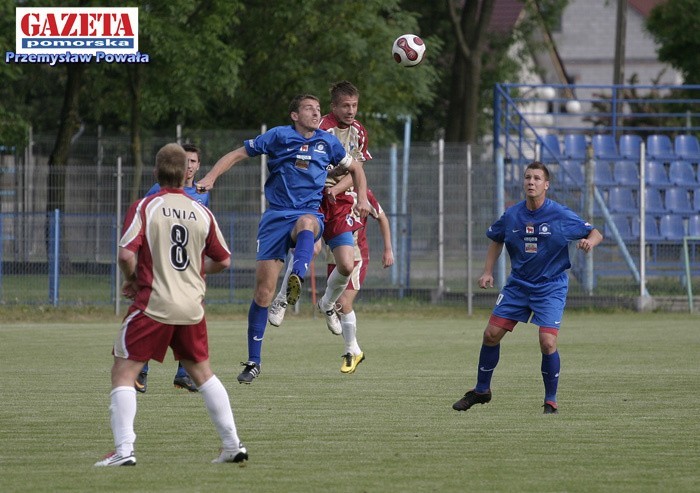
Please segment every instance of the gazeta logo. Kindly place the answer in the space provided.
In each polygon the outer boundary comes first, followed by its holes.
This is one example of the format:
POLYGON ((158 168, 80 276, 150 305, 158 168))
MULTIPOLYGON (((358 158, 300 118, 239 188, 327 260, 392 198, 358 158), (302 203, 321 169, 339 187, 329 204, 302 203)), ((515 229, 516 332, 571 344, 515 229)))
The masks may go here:
POLYGON ((76 54, 95 54, 99 52, 111 54, 136 54, 138 50, 138 8, 110 8, 106 7, 86 8, 20 7, 16 9, 16 54, 52 54, 68 52, 76 54))

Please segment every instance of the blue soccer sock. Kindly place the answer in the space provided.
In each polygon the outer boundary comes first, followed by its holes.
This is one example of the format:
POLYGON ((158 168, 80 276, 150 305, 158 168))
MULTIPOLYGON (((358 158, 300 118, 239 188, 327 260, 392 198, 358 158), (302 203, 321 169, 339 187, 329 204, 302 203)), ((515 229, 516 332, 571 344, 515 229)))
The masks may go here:
POLYGON ((180 362, 178 362, 178 366, 175 378, 181 378, 186 376, 187 374, 186 370, 184 368, 180 362))
POLYGON ((541 371, 545 389, 545 402, 548 401, 556 403, 556 397, 561 364, 558 350, 553 353, 548 355, 542 353, 541 371))
POLYGON ((261 348, 267 322, 268 312, 268 308, 259 306, 255 301, 252 300, 248 316, 248 360, 260 364, 261 362, 261 348))
POLYGON ((477 380, 477 384, 475 388, 475 392, 482 393, 487 392, 490 388, 491 379, 494 371, 498 363, 500 355, 500 344, 493 346, 489 346, 482 344, 479 361, 477 380))
POLYGON ((303 280, 305 276, 313 255, 314 247, 314 235, 312 231, 308 230, 303 230, 298 233, 294 253, 294 259, 292 269, 292 273, 298 275, 303 280))

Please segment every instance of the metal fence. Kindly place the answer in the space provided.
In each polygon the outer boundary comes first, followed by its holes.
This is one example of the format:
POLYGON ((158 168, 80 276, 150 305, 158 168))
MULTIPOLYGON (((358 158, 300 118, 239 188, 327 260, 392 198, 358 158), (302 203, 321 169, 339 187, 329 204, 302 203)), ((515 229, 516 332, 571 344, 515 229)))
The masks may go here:
MULTIPOLYGON (((115 304, 118 298, 116 256, 119 217, 123 216, 133 196, 141 196, 153 183, 152 165, 158 148, 177 138, 175 132, 169 136, 154 136, 144 139, 144 166, 137 191, 134 168, 129 158, 127 136, 84 135, 73 144, 71 161, 65 169, 65 205, 59 210, 46 211, 47 183, 53 183, 47 161, 53 142, 49 136, 34 136, 30 148, 0 154, 0 260, 0 304, 115 304), (122 182, 121 197, 117 199, 118 179, 122 182), (117 163, 122 162, 120 177, 117 163)), ((365 166, 368 182, 391 221, 396 264, 387 270, 381 267, 382 239, 375 221, 369 221, 368 234, 372 259, 360 299, 373 301, 417 299, 479 307, 492 307, 497 292, 473 290, 482 268, 488 241, 484 232, 497 217, 496 169, 490 147, 472 147, 434 142, 372 149, 374 159, 365 166)), ((212 208, 232 250, 232 269, 208 278, 208 303, 250 303, 254 280, 256 230, 261 211, 261 160, 255 157, 234 167, 218 180, 212 194, 212 208)), ((585 258, 574 251, 569 306, 635 306, 638 289, 615 244, 607 240, 593 257, 594 283, 593 292, 584 289, 583 269, 585 258)), ((180 140, 197 144, 202 148, 202 177, 219 157, 260 132, 256 130, 241 132, 212 131, 184 133, 180 140)), ((673 302, 687 310, 682 281, 674 275, 657 279, 665 294, 677 295, 673 302)), ((577 195, 553 185, 551 196, 583 215, 577 195)), ((314 263, 317 292, 325 287, 325 257, 323 253, 314 263)), ((681 256, 678 252, 678 269, 682 269, 681 256)), ((694 275, 700 270, 696 260, 694 275)))

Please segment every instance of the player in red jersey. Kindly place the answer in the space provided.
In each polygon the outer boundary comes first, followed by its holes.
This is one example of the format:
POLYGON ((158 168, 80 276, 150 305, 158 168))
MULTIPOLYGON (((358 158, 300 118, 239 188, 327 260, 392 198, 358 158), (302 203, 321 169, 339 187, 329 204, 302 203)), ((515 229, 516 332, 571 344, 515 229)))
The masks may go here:
POLYGON ((133 382, 145 363, 151 359, 162 362, 168 347, 172 348, 175 358, 181 362, 197 386, 222 441, 222 453, 212 462, 241 462, 248 459, 247 450, 239 440, 227 390, 212 371, 209 361, 206 320, 204 316, 205 274, 218 272, 230 266, 230 253, 213 214, 205 207, 185 194, 183 188, 186 166, 185 150, 177 144, 168 144, 157 152, 155 172, 162 191, 134 203, 127 214, 119 247, 118 263, 125 280, 122 286, 123 294, 133 300, 113 345, 114 362, 111 373, 110 420, 116 450, 94 466, 136 465, 134 446, 136 438, 134 427, 137 403, 133 382))
MULTIPOLYGON (((324 239, 333 255, 333 264, 337 267, 330 271, 324 295, 318 303, 318 307, 325 316, 327 325, 331 332, 337 335, 343 334, 346 339, 346 351, 343 356, 343 373, 353 373, 358 363, 364 358, 355 339, 355 315, 351 305, 357 292, 349 299, 344 299, 348 306, 344 306, 338 301, 343 294, 350 280, 359 277, 356 260, 357 238, 356 232, 363 229, 364 223, 353 213, 356 197, 349 174, 335 176, 332 171, 327 179, 320 211, 324 214, 324 239), (345 319, 352 325, 346 336, 345 319), (351 360, 349 367, 344 363, 351 360)), ((368 150, 368 134, 363 125, 356 119, 359 100, 359 90, 349 81, 341 81, 331 86, 331 112, 323 117, 319 127, 337 136, 348 152, 358 161, 363 162, 373 159, 368 150)), ((268 320, 272 325, 279 326, 282 322, 286 309, 286 294, 289 282, 300 286, 300 280, 290 276, 288 256, 287 270, 280 291, 270 307, 268 320)), ((388 228, 384 240, 386 257, 386 245, 392 246, 388 228)), ((389 221, 385 215, 380 214, 380 227, 383 220, 389 221)), ((321 250, 321 244, 316 243, 315 255, 321 250)), ((393 264, 393 254, 389 265, 393 264)), ((364 268, 366 273, 366 262, 364 268)))
MULTIPOLYGON (((342 356, 341 373, 354 373, 357 367, 364 359, 364 354, 357 341, 357 327, 356 316, 353 306, 354 301, 364 281, 369 263, 369 247, 366 234, 366 225, 354 232, 355 239, 354 256, 354 268, 351 274, 349 283, 337 302, 340 306, 339 311, 345 348, 342 356)), ((381 206, 369 188, 367 195, 373 210, 371 214, 378 222, 383 241, 382 267, 386 268, 394 264, 394 260, 389 221, 381 206)), ((331 275, 336 266, 332 255, 328 255, 328 275, 331 275)))

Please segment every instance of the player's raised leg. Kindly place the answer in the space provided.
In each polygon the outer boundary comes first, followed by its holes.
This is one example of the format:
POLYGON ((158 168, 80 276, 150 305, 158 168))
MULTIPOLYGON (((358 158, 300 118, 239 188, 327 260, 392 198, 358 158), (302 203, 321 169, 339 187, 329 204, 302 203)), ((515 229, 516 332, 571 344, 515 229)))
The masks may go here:
POLYGON ((278 327, 282 324, 286 311, 288 305, 286 292, 287 292, 288 281, 292 271, 293 258, 294 258, 293 250, 290 250, 287 255, 285 262, 285 271, 280 289, 268 309, 268 322, 272 325, 278 327))

